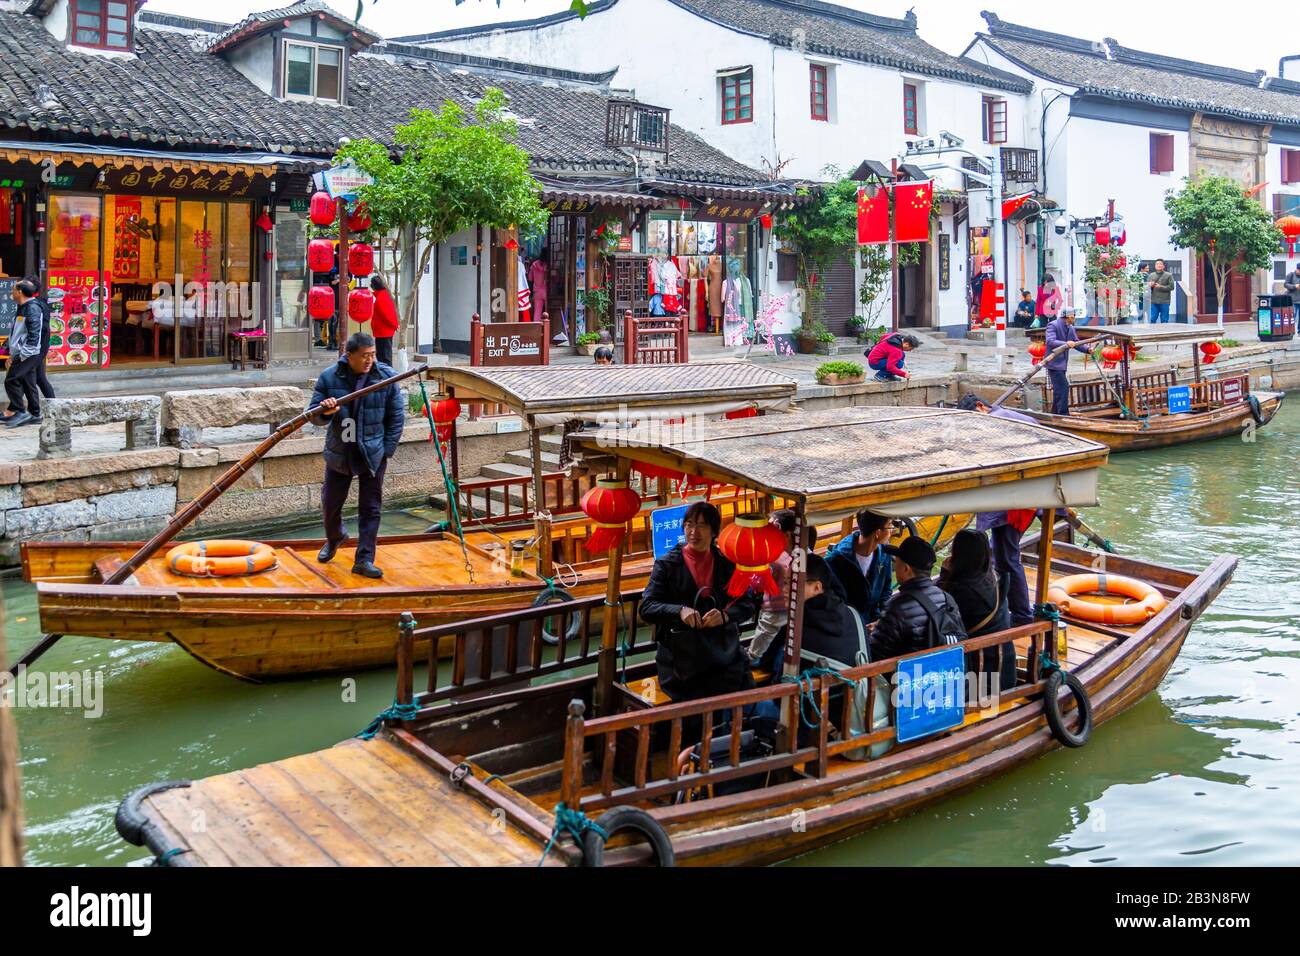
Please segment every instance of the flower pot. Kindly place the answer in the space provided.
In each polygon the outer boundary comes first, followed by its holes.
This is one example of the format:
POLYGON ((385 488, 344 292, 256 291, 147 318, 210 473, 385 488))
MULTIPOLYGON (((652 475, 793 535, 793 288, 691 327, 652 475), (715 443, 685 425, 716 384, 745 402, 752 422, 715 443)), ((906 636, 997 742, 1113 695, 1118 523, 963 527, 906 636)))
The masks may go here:
POLYGON ((815 354, 830 356, 834 354, 835 342, 816 342, 814 350, 815 354))
POLYGON ((865 378, 865 373, 854 375, 843 375, 836 373, 827 374, 818 378, 820 384, 833 386, 837 386, 859 384, 863 382, 865 378))
POLYGON ((600 342, 592 342, 594 343, 579 344, 577 347, 579 354, 590 356, 594 356, 597 349, 601 347, 600 342))
POLYGON ((818 344, 815 338, 811 337, 799 336, 796 340, 799 354, 815 354, 818 344))

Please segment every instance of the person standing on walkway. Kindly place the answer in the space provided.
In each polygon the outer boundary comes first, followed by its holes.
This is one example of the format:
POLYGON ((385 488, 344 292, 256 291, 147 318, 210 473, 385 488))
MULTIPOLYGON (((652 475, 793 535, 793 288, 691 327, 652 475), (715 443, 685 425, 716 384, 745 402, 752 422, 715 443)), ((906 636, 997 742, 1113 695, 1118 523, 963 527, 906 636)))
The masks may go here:
POLYGON ((1285 290, 1291 297, 1293 306, 1300 308, 1300 266, 1290 272, 1285 276, 1284 283, 1285 290))
POLYGON ((318 377, 309 407, 320 406, 321 410, 310 417, 316 426, 328 424, 324 453, 325 469, 321 498, 326 541, 316 558, 322 563, 330 562, 347 537, 341 516, 354 476, 358 481, 358 510, 359 532, 352 573, 379 579, 384 573, 374 564, 381 515, 383 483, 388 460, 395 454, 402 434, 405 416, 403 393, 393 384, 340 406, 338 399, 395 375, 393 368, 376 360, 375 340, 366 333, 355 333, 347 340, 345 356, 318 377))
POLYGON ((1168 323, 1174 283, 1172 274, 1166 270, 1166 263, 1161 259, 1155 262, 1153 271, 1147 275, 1148 283, 1150 308, 1150 323, 1168 323))
POLYGON ((377 361, 389 366, 393 366, 393 340, 399 326, 399 321, 396 305, 383 277, 376 273, 370 278, 370 286, 375 296, 375 305, 370 327, 375 340, 377 361))
POLYGON ((6 428, 41 422, 41 392, 37 383, 37 375, 42 359, 42 333, 45 321, 36 293, 36 286, 26 278, 15 283, 11 296, 17 304, 17 311, 7 345, 9 354, 4 386, 9 401, 9 413, 2 421, 6 428))
MULTIPOLYGON (((1065 349, 1045 363, 1052 389, 1052 415, 1069 416, 1069 385, 1068 372, 1069 350, 1065 349)), ((1062 312, 1061 316, 1048 324, 1046 330, 1046 346, 1048 355, 1069 342, 1076 343, 1073 348, 1086 354, 1090 351, 1079 339, 1078 333, 1074 328, 1075 310, 1067 309, 1062 312)))
POLYGON ((1048 274, 1039 289, 1035 306, 1035 312, 1036 316, 1032 326, 1036 328, 1046 325, 1057 318, 1063 303, 1063 298, 1055 279, 1052 275, 1048 274))
POLYGON ((34 304, 39 306, 42 312, 41 360, 36 373, 36 383, 44 399, 54 399, 56 395, 47 375, 47 358, 51 340, 51 318, 52 312, 47 298, 40 293, 40 279, 34 275, 29 275, 24 277, 37 290, 37 294, 33 300, 34 304))

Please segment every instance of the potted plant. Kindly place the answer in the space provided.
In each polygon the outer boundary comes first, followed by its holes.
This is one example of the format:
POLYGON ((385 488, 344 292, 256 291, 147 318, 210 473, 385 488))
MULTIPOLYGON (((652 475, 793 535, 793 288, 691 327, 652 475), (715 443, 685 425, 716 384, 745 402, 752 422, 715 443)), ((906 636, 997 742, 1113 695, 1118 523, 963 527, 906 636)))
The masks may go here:
POLYGON ((590 356, 594 355, 596 350, 600 345, 600 333, 594 332, 589 332, 581 334, 577 337, 576 344, 580 353, 590 356))
POLYGON ((864 368, 856 362, 840 361, 832 361, 820 365, 816 370, 815 375, 819 384, 837 386, 842 385, 857 384, 864 381, 864 368))
MULTIPOLYGON (((829 331, 820 320, 806 318, 797 331, 798 350, 800 354, 815 354, 822 340, 822 335, 830 335, 829 331)), ((830 339, 833 343, 833 335, 830 339)))
POLYGON ((824 328, 816 334, 815 341, 815 354, 829 355, 834 354, 835 342, 835 336, 828 330, 824 328))
MULTIPOLYGON (((590 331, 584 334, 598 334, 609 326, 611 318, 610 313, 611 302, 608 291, 602 286, 589 289, 577 291, 577 295, 584 307, 586 328, 590 331)), ((585 335, 580 335, 577 341, 580 346, 585 335)))

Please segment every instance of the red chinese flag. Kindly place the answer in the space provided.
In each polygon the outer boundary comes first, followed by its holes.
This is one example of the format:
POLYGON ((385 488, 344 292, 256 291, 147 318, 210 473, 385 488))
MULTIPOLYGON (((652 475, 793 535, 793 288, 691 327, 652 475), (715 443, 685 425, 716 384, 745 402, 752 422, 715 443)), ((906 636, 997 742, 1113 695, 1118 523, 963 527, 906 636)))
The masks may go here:
POLYGON ((921 183, 905 183, 894 186, 894 241, 901 243, 928 241, 930 228, 930 214, 933 192, 933 181, 928 181, 921 183))
POLYGON ((878 189, 874 197, 868 197, 866 187, 859 187, 858 192, 857 208, 858 240, 859 245, 883 245, 889 242, 888 196, 886 190, 878 189))
POLYGON ((1002 200, 1002 218, 1007 221, 1024 203, 1030 199, 1032 194, 1026 193, 1026 194, 1008 199, 1002 200))

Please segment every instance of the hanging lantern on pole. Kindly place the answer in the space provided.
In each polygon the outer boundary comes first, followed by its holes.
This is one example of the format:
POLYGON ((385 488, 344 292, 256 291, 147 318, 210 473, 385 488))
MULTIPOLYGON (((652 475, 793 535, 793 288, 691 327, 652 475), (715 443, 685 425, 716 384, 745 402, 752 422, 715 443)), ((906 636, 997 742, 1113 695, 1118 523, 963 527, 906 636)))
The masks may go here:
POLYGON ((334 200, 324 191, 317 191, 311 195, 309 206, 309 217, 313 224, 323 227, 332 225, 335 221, 336 207, 334 200))
POLYGON ((314 285, 309 291, 307 304, 310 317, 317 320, 325 320, 333 316, 335 309, 335 292, 329 285, 314 285))
POLYGON ((1124 348, 1112 344, 1104 347, 1101 352, 1103 360, 1103 368, 1109 369, 1113 369, 1124 356, 1124 348))
POLYGON ((1202 362, 1205 364, 1212 364, 1223 349, 1217 341, 1208 341, 1200 344, 1199 348, 1202 353, 1202 362))
POLYGON ((1027 350, 1032 359, 1031 364, 1038 365, 1046 355, 1047 349, 1045 342, 1041 341, 1034 341, 1029 345, 1027 350))
POLYGON ((273 229, 274 224, 266 207, 263 207, 255 223, 257 227, 268 233, 273 229))
POLYGON ((348 297, 348 313, 351 320, 360 323, 368 322, 373 315, 375 303, 374 293, 369 288, 359 288, 350 291, 348 297))
POLYGON ((349 213, 347 221, 349 232, 354 233, 362 233, 366 232, 370 229, 372 221, 366 203, 362 202, 357 204, 353 210, 349 213))
POLYGON ((458 400, 448 397, 438 399, 432 402, 430 408, 431 419, 436 427, 441 428, 445 426, 451 426, 458 418, 461 412, 461 406, 458 400))
POLYGON ((329 273, 333 267, 334 255, 334 245, 329 239, 313 239, 308 243, 307 254, 307 263, 309 271, 316 273, 329 273))
POLYGON ((1300 237, 1300 217, 1293 215, 1287 215, 1277 220, 1275 224, 1278 229, 1282 231, 1287 245, 1287 252, 1288 258, 1294 256, 1294 245, 1300 237))
POLYGON ((751 589, 770 595, 778 595, 779 589, 769 567, 784 551, 787 537, 762 514, 741 515, 719 535, 717 543, 720 551, 737 567, 726 589, 730 597, 739 597, 751 589))
POLYGON ((370 275, 373 271, 374 265, 374 255, 373 248, 367 243, 359 242, 348 245, 348 266, 350 276, 363 277, 370 275))
POLYGON ((584 494, 580 502, 581 509, 591 520, 594 526, 585 544, 587 552, 593 554, 602 553, 620 545, 625 535, 627 523, 640 511, 641 503, 640 496, 629 488, 627 481, 608 478, 602 478, 584 494))

